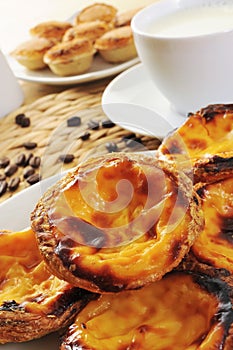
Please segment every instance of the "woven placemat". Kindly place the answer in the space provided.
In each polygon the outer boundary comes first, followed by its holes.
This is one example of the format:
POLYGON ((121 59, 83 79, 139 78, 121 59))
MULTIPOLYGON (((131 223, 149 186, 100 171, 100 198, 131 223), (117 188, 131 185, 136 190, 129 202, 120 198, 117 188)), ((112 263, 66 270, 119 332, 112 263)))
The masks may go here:
POLYGON ((32 103, 24 105, 0 120, 1 137, 0 142, 0 203, 16 193, 44 178, 51 176, 61 171, 75 166, 89 157, 114 151, 123 151, 156 150, 160 141, 154 137, 144 136, 132 133, 110 122, 102 110, 101 105, 101 96, 108 82, 106 80, 67 89, 59 93, 50 94, 40 98, 32 103))

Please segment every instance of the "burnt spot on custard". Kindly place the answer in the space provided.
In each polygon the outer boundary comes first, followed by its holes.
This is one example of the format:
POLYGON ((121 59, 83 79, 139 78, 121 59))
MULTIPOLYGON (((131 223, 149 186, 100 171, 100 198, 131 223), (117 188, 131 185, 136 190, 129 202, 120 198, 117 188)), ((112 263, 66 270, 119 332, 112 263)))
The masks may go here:
POLYGON ((206 107, 201 109, 200 112, 199 112, 202 117, 205 118, 206 122, 209 122, 213 120, 217 115, 227 113, 233 113, 233 104, 212 104, 214 105, 209 105, 206 107))
POLYGON ((218 236, 222 239, 228 242, 232 247, 233 249, 233 217, 229 217, 219 216, 220 227, 220 231, 218 236))

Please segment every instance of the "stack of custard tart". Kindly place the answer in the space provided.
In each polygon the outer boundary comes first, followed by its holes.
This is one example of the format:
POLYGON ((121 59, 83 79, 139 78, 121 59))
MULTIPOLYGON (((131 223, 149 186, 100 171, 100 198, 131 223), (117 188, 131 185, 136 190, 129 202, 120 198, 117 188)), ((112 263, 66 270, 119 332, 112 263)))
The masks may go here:
POLYGON ((233 105, 211 105, 188 116, 184 124, 165 138, 156 153, 111 153, 87 160, 68 173, 41 197, 31 215, 31 228, 18 232, 2 231, 0 237, 1 283, 0 306, 0 343, 21 342, 37 338, 59 329, 61 336, 60 350, 224 350, 233 349, 233 195, 233 105))
POLYGON ((137 55, 130 24, 132 18, 139 9, 133 9, 129 11, 118 11, 114 6, 103 3, 95 3, 84 8, 74 16, 71 22, 53 20, 45 22, 39 23, 29 30, 31 38, 21 44, 12 52, 12 56, 22 65, 31 70, 40 70, 48 68, 56 75, 61 76, 68 76, 81 74, 87 72, 92 67, 94 57, 97 53, 102 57, 104 61, 117 64, 127 61, 136 57, 137 55))

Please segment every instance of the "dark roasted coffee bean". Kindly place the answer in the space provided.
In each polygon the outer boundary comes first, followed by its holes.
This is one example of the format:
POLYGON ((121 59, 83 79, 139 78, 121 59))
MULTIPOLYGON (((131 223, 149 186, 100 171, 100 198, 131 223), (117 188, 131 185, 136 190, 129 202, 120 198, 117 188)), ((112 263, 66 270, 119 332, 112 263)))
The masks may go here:
POLYGON ((28 177, 26 181, 31 185, 32 185, 40 181, 40 177, 38 173, 36 173, 28 177))
POLYGON ((142 141, 139 137, 135 137, 135 138, 130 139, 125 142, 127 147, 132 148, 136 147, 137 145, 142 143, 142 141))
POLYGON ((103 128, 111 128, 115 126, 115 123, 108 119, 104 120, 103 120, 101 124, 103 128))
POLYGON ((0 174, 0 181, 4 181, 6 179, 6 175, 4 174, 0 174))
POLYGON ((77 116, 72 116, 74 117, 69 117, 71 118, 67 119, 67 126, 69 127, 73 127, 80 126, 81 124, 81 118, 77 116))
POLYGON ((114 142, 108 142, 108 144, 107 142, 105 146, 106 148, 109 152, 114 152, 118 151, 118 147, 116 143, 114 142))
POLYGON ((30 125, 30 119, 27 117, 26 117, 21 120, 21 124, 20 124, 22 128, 29 127, 30 125))
POLYGON ((8 157, 1 157, 0 160, 0 168, 6 168, 10 163, 10 161, 8 157))
POLYGON ((8 185, 6 181, 0 181, 0 196, 2 196, 7 190, 8 185))
POLYGON ((74 155, 72 154, 63 154, 59 156, 59 160, 63 162, 64 163, 69 163, 73 161, 74 157, 74 155))
POLYGON ((38 156, 33 156, 29 161, 29 165, 34 168, 39 168, 41 162, 41 158, 38 156))
POLYGON ((26 158, 25 154, 21 153, 23 154, 18 155, 15 161, 15 164, 19 166, 25 166, 26 162, 26 158))
POLYGON ((33 153, 30 153, 26 155, 25 161, 25 165, 24 166, 30 165, 29 164, 30 160, 33 156, 33 153))
POLYGON ((35 142, 25 142, 24 144, 23 142, 23 146, 27 149, 30 150, 36 148, 37 147, 37 143, 35 142))
POLYGON ((25 168, 23 174, 24 179, 26 179, 35 173, 35 169, 29 166, 30 167, 25 168))
POLYGON ((24 113, 19 113, 21 114, 16 115, 15 119, 15 123, 18 125, 21 125, 23 119, 26 117, 24 113))
POLYGON ((89 139, 90 137, 90 133, 87 131, 81 135, 80 138, 84 141, 89 139))
POLYGON ((88 128, 94 130, 98 130, 99 128, 99 122, 92 120, 88 123, 88 128))
POLYGON ((18 171, 18 166, 15 164, 10 164, 5 168, 4 172, 6 176, 11 176, 16 173, 17 169, 18 171))
POLYGON ((128 134, 122 137, 122 141, 126 142, 128 140, 136 137, 136 134, 135 133, 131 133, 129 134, 128 134))
POLYGON ((13 178, 9 181, 8 186, 8 187, 10 191, 14 191, 18 188, 20 183, 20 178, 18 177, 14 177, 16 178, 13 178))

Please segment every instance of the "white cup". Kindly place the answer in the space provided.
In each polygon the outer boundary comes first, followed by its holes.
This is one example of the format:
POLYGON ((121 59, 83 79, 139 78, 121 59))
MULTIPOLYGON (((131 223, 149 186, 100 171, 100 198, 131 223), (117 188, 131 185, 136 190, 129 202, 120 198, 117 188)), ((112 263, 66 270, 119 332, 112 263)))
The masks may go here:
POLYGON ((0 118, 4 117, 5 116, 12 111, 17 108, 21 105, 24 99, 24 96, 23 91, 20 85, 9 66, 7 61, 3 53, 0 50, 0 118))
MULTIPOLYGON (((219 8, 224 4, 233 8, 233 0, 161 0, 141 10, 133 19, 131 23, 137 50, 140 58, 142 62, 156 86, 178 112, 182 114, 195 111, 210 104, 217 103, 233 103, 233 21, 229 28, 213 28, 207 33, 201 30, 190 34, 185 29, 179 34, 174 35, 173 30, 165 34, 156 32, 156 22, 170 18, 172 13, 174 19, 174 13, 185 10, 189 10, 189 16, 193 9, 197 11, 201 8, 205 8, 214 10, 215 6, 219 8)), ((169 26, 169 20, 166 25, 169 26)))

